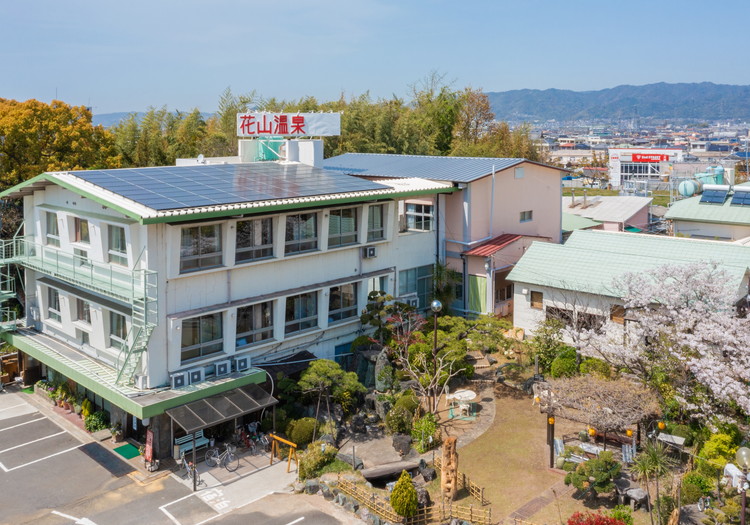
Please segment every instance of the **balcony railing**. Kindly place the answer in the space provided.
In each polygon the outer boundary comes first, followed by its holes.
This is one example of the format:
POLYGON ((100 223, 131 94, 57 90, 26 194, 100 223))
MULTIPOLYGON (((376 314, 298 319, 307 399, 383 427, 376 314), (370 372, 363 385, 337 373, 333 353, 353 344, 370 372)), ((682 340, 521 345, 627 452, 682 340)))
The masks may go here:
POLYGON ((156 300, 155 294, 151 296, 156 287, 156 272, 148 270, 133 270, 112 264, 97 262, 35 241, 33 236, 20 237, 0 242, 0 265, 4 264, 15 263, 88 289, 129 302, 136 298, 156 300))

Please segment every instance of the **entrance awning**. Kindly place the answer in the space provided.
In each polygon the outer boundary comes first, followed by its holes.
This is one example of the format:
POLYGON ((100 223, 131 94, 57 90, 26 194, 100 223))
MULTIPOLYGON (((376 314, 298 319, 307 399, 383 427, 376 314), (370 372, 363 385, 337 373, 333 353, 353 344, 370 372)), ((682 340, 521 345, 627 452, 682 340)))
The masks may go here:
POLYGON ((209 397, 167 410, 165 411, 177 425, 184 429, 186 433, 191 434, 199 430, 210 427, 277 404, 277 400, 256 384, 250 384, 213 396, 209 397))

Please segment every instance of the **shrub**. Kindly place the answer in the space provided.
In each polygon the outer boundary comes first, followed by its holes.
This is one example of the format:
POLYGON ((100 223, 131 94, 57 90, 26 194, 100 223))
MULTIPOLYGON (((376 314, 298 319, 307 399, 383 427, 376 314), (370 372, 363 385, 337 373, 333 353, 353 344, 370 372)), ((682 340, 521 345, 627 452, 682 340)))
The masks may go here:
POLYGON ((691 484, 687 484, 683 481, 681 492, 681 501, 683 505, 688 505, 697 503, 699 499, 703 496, 703 492, 701 490, 697 485, 691 484))
POLYGON ((85 430, 92 433, 109 428, 109 419, 106 413, 102 411, 98 411, 88 415, 84 421, 84 426, 85 430))
POLYGON ((682 482, 683 491, 685 491, 687 486, 696 487, 700 490, 700 495, 709 495, 713 489, 713 483, 711 479, 709 479, 697 472, 693 471, 684 476, 682 482))
POLYGON ((700 473, 710 477, 714 476, 717 469, 721 469, 733 458, 738 447, 734 443, 733 437, 727 434, 722 433, 718 433, 712 435, 706 442, 700 452, 699 457, 702 461, 699 460, 698 467, 700 473))
POLYGON ((81 416, 85 419, 92 413, 93 409, 93 404, 89 399, 85 399, 82 403, 81 407, 81 416))
POLYGON ((420 454, 426 452, 439 444, 438 424, 435 415, 430 412, 415 422, 411 431, 411 435, 415 448, 420 454))
MULTIPOLYGON (((277 408, 275 413, 276 427, 277 432, 285 433, 290 420, 286 410, 279 408, 277 408)), ((273 426, 274 418, 273 413, 269 411, 262 419, 260 428, 264 433, 268 433, 274 430, 273 426)))
POLYGON ((313 435, 317 429, 318 423, 316 419, 309 417, 291 421, 287 427, 286 433, 291 441, 298 445, 299 448, 304 448, 312 441, 313 435))
POLYGON ((612 371, 609 364, 602 360, 594 358, 586 358, 581 364, 580 370, 581 374, 588 374, 597 375, 606 378, 610 378, 612 371))
POLYGON ((599 457, 580 464, 575 471, 568 473, 563 481, 567 485, 572 485, 582 492, 586 491, 590 488, 597 494, 610 492, 615 489, 613 481, 619 474, 621 469, 621 465, 613 459, 613 455, 611 451, 600 452, 599 457))
POLYGON ((404 470, 395 485, 390 497, 390 502, 394 511, 401 516, 406 517, 412 516, 416 513, 418 503, 416 490, 409 474, 404 470))
POLYGON ((585 512, 587 513, 576 512, 567 520, 567 525, 625 525, 625 522, 608 515, 597 513, 585 512))
POLYGON ((661 525, 667 525, 669 521, 670 516, 672 512, 675 508, 675 502, 673 498, 669 496, 664 495, 656 499, 654 511, 659 511, 655 513, 660 516, 661 525))
POLYGON ((407 390, 395 401, 394 407, 402 407, 409 411, 413 415, 420 404, 419 400, 415 394, 411 390, 407 390))
POLYGON ((553 360, 550 369, 550 374, 553 378, 570 377, 576 375, 577 371, 576 359, 575 356, 571 357, 561 354, 553 360))
POLYGON ((335 459, 338 449, 321 441, 317 441, 310 444, 301 457, 299 463, 299 476, 300 480, 310 479, 320 475, 320 470, 326 465, 330 463, 335 459))
POLYGON ((402 433, 409 434, 411 431, 413 414, 403 407, 393 407, 386 415, 386 427, 390 433, 402 433))
POLYGON ((609 513, 610 517, 622 522, 626 525, 633 525, 633 519, 632 512, 630 507, 626 505, 616 505, 609 513))

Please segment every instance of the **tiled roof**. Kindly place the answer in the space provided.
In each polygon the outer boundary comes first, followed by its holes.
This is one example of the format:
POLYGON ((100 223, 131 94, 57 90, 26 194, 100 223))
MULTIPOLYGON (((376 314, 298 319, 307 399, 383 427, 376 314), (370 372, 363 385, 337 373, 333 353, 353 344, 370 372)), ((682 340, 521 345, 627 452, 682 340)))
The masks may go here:
POLYGON ((522 237, 521 235, 513 234, 502 234, 476 246, 465 252, 465 255, 472 256, 489 256, 522 237))
POLYGON ((725 242, 595 230, 578 230, 573 233, 564 245, 536 242, 532 244, 508 276, 508 280, 518 282, 610 296, 618 296, 613 287, 613 281, 627 273, 647 272, 666 264, 683 264, 705 261, 719 261, 730 280, 739 287, 750 263, 750 247, 725 242))
MULTIPOLYGON (((493 170, 497 172, 528 161, 521 158, 494 158, 427 156, 384 154, 347 153, 324 160, 323 165, 325 169, 337 171, 353 175, 391 178, 414 177, 432 180, 456 182, 470 182, 492 174, 493 170)), ((559 168, 552 168, 561 171, 566 171, 559 168)))

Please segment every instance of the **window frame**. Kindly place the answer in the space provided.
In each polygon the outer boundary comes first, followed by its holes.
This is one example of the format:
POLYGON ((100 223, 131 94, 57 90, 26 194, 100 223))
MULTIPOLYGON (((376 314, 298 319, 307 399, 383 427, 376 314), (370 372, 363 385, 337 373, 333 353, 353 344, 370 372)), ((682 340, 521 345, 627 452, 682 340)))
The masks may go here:
POLYGON ((428 232, 433 231, 434 215, 434 204, 413 203, 405 202, 404 213, 406 220, 406 227, 407 231, 413 231, 428 232))
POLYGON ((524 223, 533 221, 533 210, 525 210, 520 212, 520 221, 518 222, 524 223))
POLYGON ((181 364, 185 364, 224 352, 224 317, 223 312, 215 312, 209 314, 183 319, 181 324, 180 351, 180 360, 181 364), (185 334, 192 330, 188 323, 196 323, 197 331, 197 342, 187 345, 185 343, 185 334), (219 337, 203 341, 204 331, 208 327, 209 321, 214 324, 213 329, 218 326, 217 332, 219 337), (193 352, 197 349, 197 354, 186 358, 184 354, 193 352))
POLYGON ((179 270, 180 274, 190 273, 223 266, 223 260, 222 223, 182 227, 180 233, 180 266, 179 270), (212 245, 213 251, 202 252, 203 238, 210 239, 211 237, 204 234, 203 230, 212 229, 214 232, 212 245), (197 237, 194 237, 190 247, 185 245, 185 233, 192 230, 197 230, 197 237), (191 248, 198 252, 187 254, 185 253, 187 248, 191 248), (197 266, 193 267, 185 264, 196 260, 197 266))
POLYGON ((248 347, 260 343, 274 340, 274 301, 266 301, 237 308, 236 317, 236 324, 235 347, 239 349, 248 347), (240 324, 244 310, 250 310, 251 322, 258 317, 262 326, 253 328, 244 331, 240 331, 240 324), (265 316, 267 313, 270 323, 265 326, 265 316), (263 311, 264 305, 267 310, 263 311))
POLYGON ((74 227, 73 231, 75 243, 91 245, 90 224, 88 220, 84 218, 78 217, 74 217, 74 227), (85 229, 85 235, 83 234, 85 229))
POLYGON ((434 292, 434 265, 424 265, 399 271, 398 285, 399 289, 399 297, 412 294, 416 294, 419 302, 419 309, 427 308, 431 297, 434 292))
POLYGON ((61 304, 60 297, 60 292, 56 288, 48 287, 47 290, 47 319, 60 323, 62 322, 61 304))
POLYGON ((313 291, 286 297, 285 302, 285 318, 284 333, 287 336, 303 332, 318 327, 318 291, 313 291), (303 309, 305 306, 302 302, 307 296, 309 299, 314 311, 312 315, 299 316, 297 315, 305 313, 303 309), (290 305, 291 307, 293 316, 290 320, 290 305))
POLYGON ((367 226, 367 242, 371 242, 380 241, 385 239, 385 204, 373 204, 368 207, 367 226), (373 227, 372 224, 374 222, 372 214, 374 210, 379 210, 379 217, 380 227, 373 227))
POLYGON ((91 307, 90 302, 80 298, 76 298, 76 321, 91 325, 91 307))
POLYGON ((285 256, 294 255, 316 251, 318 250, 319 243, 318 222, 318 212, 309 212, 287 215, 285 218, 285 223, 284 252, 285 256), (314 233, 311 237, 303 237, 300 235, 304 233, 303 227, 312 217, 314 233), (299 220, 294 220, 305 216, 309 219, 299 220))
POLYGON ((530 291, 529 300, 530 308, 537 310, 543 310, 544 306, 544 293, 540 291, 530 291), (538 300, 535 300, 535 296, 538 296, 538 300))
POLYGON ((358 315, 358 282, 353 282, 331 287, 329 290, 328 313, 328 323, 335 323, 348 320, 358 315), (339 308, 331 308, 335 297, 334 293, 339 293, 339 308), (345 295, 353 297, 353 304, 343 305, 345 295), (352 287, 349 292, 343 291, 344 287, 352 287), (334 291, 338 289, 338 292, 334 291))
MULTIPOLYGON (((342 208, 330 209, 328 213, 329 218, 328 227, 328 248, 334 248, 357 244, 358 242, 359 228, 358 207, 342 208), (344 219, 340 214, 338 218, 339 228, 339 233, 331 233, 334 215, 344 213, 351 213, 353 221, 353 230, 343 231, 342 227, 344 223, 344 219)), ((351 219, 347 217, 346 220, 351 219)))
POLYGON ((611 322, 624 326, 627 312, 625 306, 616 304, 612 304, 610 307, 610 313, 609 318, 611 322))
POLYGON ((107 226, 108 239, 107 242, 107 254, 109 263, 121 266, 128 267, 127 240, 125 227, 109 224, 107 226), (113 242, 116 236, 112 233, 116 229, 121 230, 122 232, 121 237, 123 246, 115 246, 113 242), (124 248, 121 252, 119 248, 124 248))
POLYGON ((60 239, 57 212, 45 211, 46 216, 45 221, 45 237, 47 246, 60 247, 60 239), (53 226, 54 233, 50 233, 50 226, 53 226))
POLYGON ((274 230, 273 219, 270 217, 263 218, 255 218, 240 220, 235 223, 235 264, 242 264, 274 257, 274 230), (251 237, 251 244, 240 246, 240 230, 246 223, 251 226, 250 238, 251 237), (267 234, 269 238, 268 242, 262 242, 267 234), (260 243, 256 244, 256 238, 259 238, 260 243), (257 226, 260 226, 260 231, 257 231, 257 226), (244 254, 249 254, 249 256, 244 256, 244 254))
POLYGON ((109 309, 109 328, 108 333, 109 347, 115 348, 121 350, 127 349, 127 319, 125 315, 109 309), (121 331, 116 332, 116 328, 121 326, 121 331), (114 321, 118 319, 118 323, 114 321), (121 324, 119 321, 121 319, 121 324))

